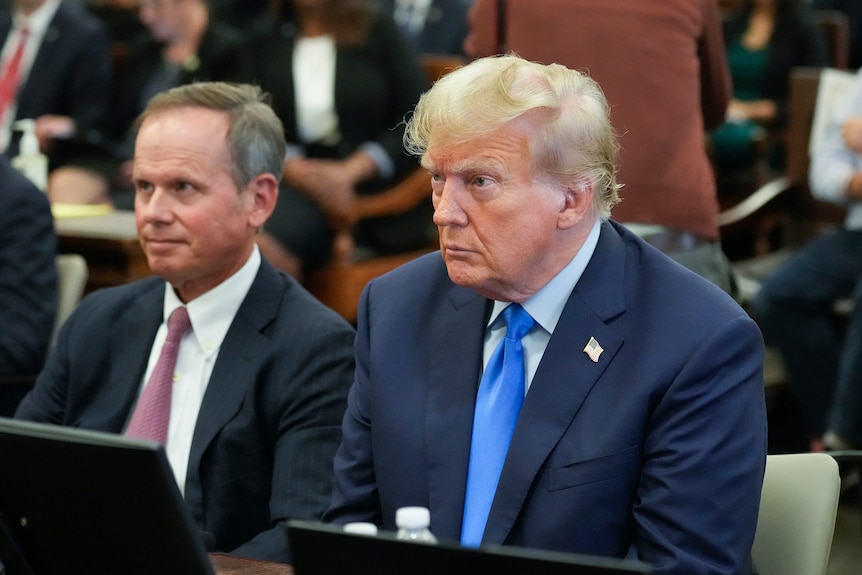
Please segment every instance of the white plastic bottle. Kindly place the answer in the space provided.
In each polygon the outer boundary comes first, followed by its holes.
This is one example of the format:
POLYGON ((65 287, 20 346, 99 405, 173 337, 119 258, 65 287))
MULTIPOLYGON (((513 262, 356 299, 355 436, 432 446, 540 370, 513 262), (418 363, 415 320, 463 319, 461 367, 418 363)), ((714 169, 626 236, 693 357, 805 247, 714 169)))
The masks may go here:
POLYGON ((399 539, 425 543, 437 543, 437 538, 430 532, 430 512, 426 507, 404 507, 397 509, 396 514, 397 538, 399 539))
POLYGON ((23 132, 19 146, 19 154, 11 160, 11 164, 35 184, 43 192, 47 190, 48 157, 40 152, 38 139, 35 133, 35 121, 31 119, 17 120, 13 125, 13 130, 19 130, 23 132))

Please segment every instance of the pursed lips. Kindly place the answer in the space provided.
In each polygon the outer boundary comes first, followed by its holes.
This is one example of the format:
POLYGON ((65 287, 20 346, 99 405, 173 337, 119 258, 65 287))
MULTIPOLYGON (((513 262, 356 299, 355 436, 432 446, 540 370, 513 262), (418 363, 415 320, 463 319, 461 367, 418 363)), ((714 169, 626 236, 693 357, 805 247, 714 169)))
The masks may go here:
POLYGON ((144 240, 145 244, 152 246, 165 246, 177 245, 183 243, 183 241, 179 239, 175 238, 149 237, 145 237, 144 240))
POLYGON ((444 243, 442 246, 442 251, 447 255, 459 256, 460 255, 467 255, 475 252, 475 250, 470 249, 464 246, 456 244, 448 244, 444 243))

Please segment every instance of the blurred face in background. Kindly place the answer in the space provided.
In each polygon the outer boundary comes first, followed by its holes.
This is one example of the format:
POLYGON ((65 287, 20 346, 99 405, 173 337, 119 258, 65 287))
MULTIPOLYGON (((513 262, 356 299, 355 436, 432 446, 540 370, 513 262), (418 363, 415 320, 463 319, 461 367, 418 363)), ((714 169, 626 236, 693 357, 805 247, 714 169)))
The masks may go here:
POLYGON ((162 42, 169 42, 174 39, 183 25, 185 0, 139 0, 139 19, 155 40, 162 42))
POLYGON ((29 15, 43 5, 47 0, 15 0, 14 7, 24 13, 25 15, 29 15))

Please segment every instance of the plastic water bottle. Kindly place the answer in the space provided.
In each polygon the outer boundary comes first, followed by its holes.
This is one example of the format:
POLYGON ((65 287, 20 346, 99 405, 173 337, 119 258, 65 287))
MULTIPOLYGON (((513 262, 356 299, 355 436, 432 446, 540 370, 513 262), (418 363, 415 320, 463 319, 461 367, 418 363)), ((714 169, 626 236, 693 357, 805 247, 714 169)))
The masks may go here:
POLYGON ((399 539, 425 543, 437 543, 437 538, 430 532, 430 512, 426 507, 404 507, 397 509, 396 514, 397 538, 399 539))
POLYGON ((35 184, 41 191, 45 192, 47 188, 48 168, 48 157, 40 151, 38 139, 35 132, 35 121, 31 119, 16 120, 12 128, 23 132, 19 147, 19 154, 11 159, 11 164, 35 184))

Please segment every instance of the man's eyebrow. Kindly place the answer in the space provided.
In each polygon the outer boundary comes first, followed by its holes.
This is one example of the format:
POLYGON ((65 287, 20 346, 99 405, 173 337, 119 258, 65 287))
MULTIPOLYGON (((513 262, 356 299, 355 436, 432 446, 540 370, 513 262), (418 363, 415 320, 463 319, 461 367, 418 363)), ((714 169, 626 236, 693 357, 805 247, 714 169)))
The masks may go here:
MULTIPOLYGON (((465 159, 453 161, 445 163, 447 170, 454 173, 467 173, 494 170, 499 167, 499 163, 496 159, 488 157, 473 157, 465 159)), ((434 171, 439 168, 436 163, 426 156, 421 159, 420 163, 422 167, 430 171, 434 171)))

